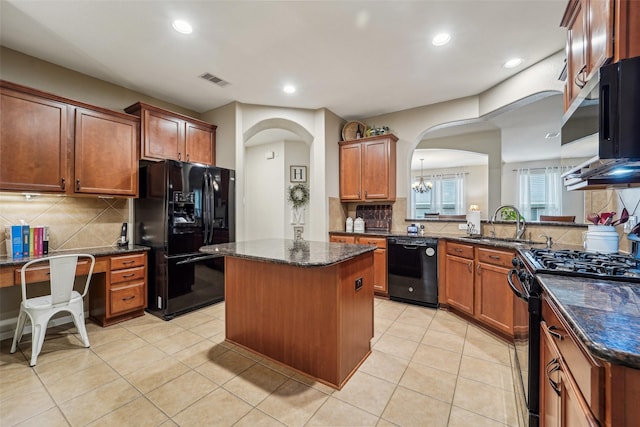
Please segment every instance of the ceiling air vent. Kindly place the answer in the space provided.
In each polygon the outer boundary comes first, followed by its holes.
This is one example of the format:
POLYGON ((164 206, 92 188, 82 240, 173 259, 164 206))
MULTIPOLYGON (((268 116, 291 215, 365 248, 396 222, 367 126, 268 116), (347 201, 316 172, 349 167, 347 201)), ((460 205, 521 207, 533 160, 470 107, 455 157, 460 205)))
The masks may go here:
POLYGON ((216 84, 221 87, 224 87, 230 84, 230 83, 220 78, 209 73, 205 73, 199 76, 200 77, 213 83, 216 84))

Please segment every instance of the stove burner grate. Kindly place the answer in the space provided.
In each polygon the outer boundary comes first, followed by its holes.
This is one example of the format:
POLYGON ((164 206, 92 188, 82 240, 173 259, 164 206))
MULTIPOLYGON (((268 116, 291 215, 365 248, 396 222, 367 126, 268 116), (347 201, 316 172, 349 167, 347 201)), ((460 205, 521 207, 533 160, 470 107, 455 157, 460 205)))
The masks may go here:
POLYGON ((605 278, 624 279, 628 278, 634 281, 640 281, 640 265, 638 260, 628 255, 618 254, 603 254, 583 251, 567 250, 538 249, 534 248, 529 250, 532 259, 538 264, 536 270, 545 270, 558 273, 575 276, 601 277, 605 278))

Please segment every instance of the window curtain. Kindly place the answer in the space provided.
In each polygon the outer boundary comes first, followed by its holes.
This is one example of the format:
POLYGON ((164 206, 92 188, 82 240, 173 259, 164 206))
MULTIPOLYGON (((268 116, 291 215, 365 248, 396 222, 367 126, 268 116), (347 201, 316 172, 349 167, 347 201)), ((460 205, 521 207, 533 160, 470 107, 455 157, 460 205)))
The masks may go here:
POLYGON ((466 214, 466 173, 456 173, 455 177, 456 195, 456 214, 466 214))
POLYGON ((530 181, 531 172, 529 168, 521 168, 516 170, 517 182, 517 208, 526 218, 531 219, 531 188, 530 181))
POLYGON ((562 171, 561 167, 545 167, 546 183, 546 204, 545 215, 562 215, 562 195, 563 185, 561 177, 562 171))

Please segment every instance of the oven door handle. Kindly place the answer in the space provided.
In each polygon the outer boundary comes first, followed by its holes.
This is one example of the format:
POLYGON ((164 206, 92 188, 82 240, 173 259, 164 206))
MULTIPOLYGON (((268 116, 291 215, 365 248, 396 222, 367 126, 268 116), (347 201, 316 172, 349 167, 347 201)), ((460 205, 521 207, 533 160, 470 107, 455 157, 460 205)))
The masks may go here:
MULTIPOLYGON (((518 271, 515 269, 511 269, 508 274, 507 276, 507 280, 509 285, 516 296, 521 299, 527 302, 529 301, 529 295, 524 286, 522 286, 523 290, 522 292, 516 288, 516 287, 513 281, 513 276, 518 276, 518 271)), ((523 284, 520 281, 521 285, 523 284)))

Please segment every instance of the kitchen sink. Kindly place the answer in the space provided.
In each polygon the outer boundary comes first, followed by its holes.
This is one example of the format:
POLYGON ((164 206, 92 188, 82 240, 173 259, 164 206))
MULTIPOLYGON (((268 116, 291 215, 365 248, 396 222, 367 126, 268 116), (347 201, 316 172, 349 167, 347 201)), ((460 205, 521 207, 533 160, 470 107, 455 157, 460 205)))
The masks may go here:
POLYGON ((495 237, 475 235, 473 236, 464 236, 467 238, 480 242, 490 243, 495 242, 503 242, 523 244, 535 244, 541 242, 536 242, 531 240, 501 237, 495 237))

